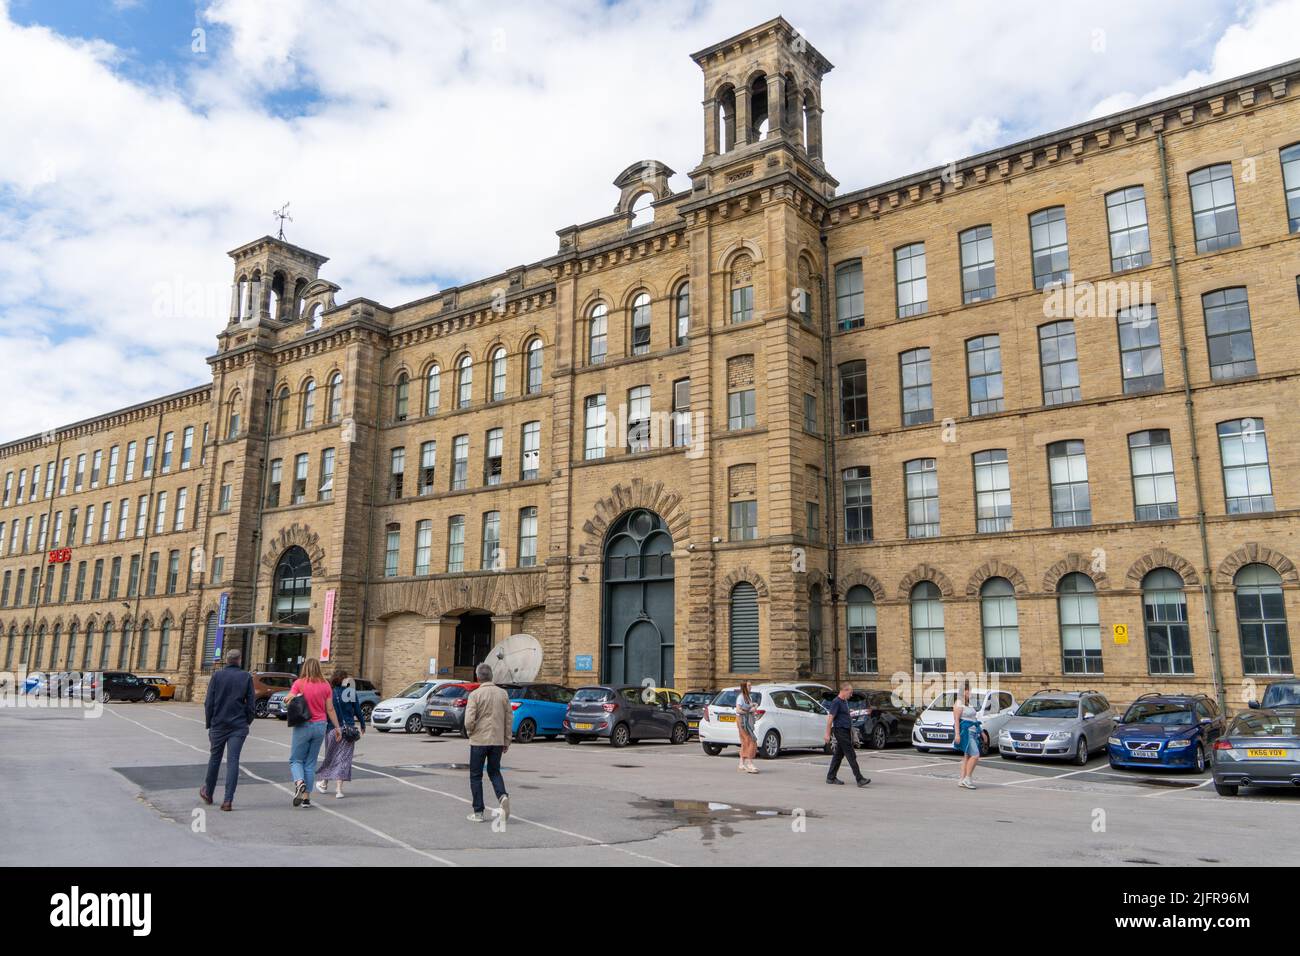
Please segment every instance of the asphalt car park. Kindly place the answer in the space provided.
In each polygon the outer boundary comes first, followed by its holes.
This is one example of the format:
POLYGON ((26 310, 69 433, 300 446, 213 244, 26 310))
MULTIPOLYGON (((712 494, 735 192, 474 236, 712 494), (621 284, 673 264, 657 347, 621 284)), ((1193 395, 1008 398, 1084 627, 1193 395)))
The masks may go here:
POLYGON ((367 734, 358 747, 353 780, 343 800, 321 797, 309 812, 291 808, 287 761, 289 729, 282 721, 256 721, 244 749, 243 773, 232 814, 205 813, 196 796, 208 752, 200 707, 183 702, 156 708, 113 702, 94 720, 72 710, 17 708, 0 709, 0 798, 7 808, 0 834, 14 857, 47 863, 265 865, 267 848, 294 845, 298 862, 392 865, 509 864, 702 865, 734 863, 933 865, 974 858, 1006 864, 1257 864, 1276 860, 1276 834, 1293 829, 1300 789, 1243 790, 1237 798, 1218 797, 1208 774, 1112 770, 1102 755, 1082 767, 989 758, 979 763, 974 793, 957 788, 958 756, 900 746, 858 752, 871 785, 862 790, 824 785, 828 755, 799 749, 759 763, 759 775, 736 774, 734 752, 711 758, 700 747, 645 740, 620 748, 539 740, 511 747, 503 763, 513 811, 506 830, 466 823, 468 742, 454 735, 367 734))

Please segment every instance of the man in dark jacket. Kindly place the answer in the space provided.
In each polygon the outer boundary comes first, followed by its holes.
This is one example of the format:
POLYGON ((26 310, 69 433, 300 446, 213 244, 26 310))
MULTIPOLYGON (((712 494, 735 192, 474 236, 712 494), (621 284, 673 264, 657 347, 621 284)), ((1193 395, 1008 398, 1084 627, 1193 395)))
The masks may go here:
POLYGON ((209 733, 210 756, 205 783, 198 792, 202 801, 210 806, 224 752, 227 763, 224 799, 220 807, 224 811, 231 811, 238 778, 240 752, 255 716, 255 691, 251 675, 241 669, 242 655, 238 648, 227 652, 225 667, 213 674, 209 682, 204 706, 206 727, 209 733))

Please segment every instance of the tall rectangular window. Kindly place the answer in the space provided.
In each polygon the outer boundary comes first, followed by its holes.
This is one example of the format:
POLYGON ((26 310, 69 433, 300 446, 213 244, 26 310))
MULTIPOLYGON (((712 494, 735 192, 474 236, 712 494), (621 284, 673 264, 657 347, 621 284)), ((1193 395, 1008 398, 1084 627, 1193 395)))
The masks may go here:
POLYGON ((465 518, 462 514, 449 518, 447 570, 449 574, 464 571, 465 518))
POLYGON ((112 510, 112 500, 104 502, 102 509, 102 513, 100 529, 98 539, 99 543, 105 543, 110 540, 112 521, 111 508, 112 510))
POLYGON ((729 540, 734 541, 757 540, 757 501, 753 500, 731 501, 729 512, 729 540))
POLYGON ((855 360, 840 365, 838 369, 839 375, 840 407, 840 426, 842 434, 854 434, 863 433, 868 430, 867 373, 865 360, 855 360))
POLYGON ((902 422, 904 426, 925 423, 933 421, 933 407, 930 350, 926 347, 903 352, 899 357, 902 394, 902 422))
POLYGON ((322 450, 318 491, 318 500, 323 501, 333 500, 333 489, 335 465, 335 448, 326 448, 322 450))
POLYGON ((1000 412, 1004 407, 1004 392, 1003 375, 1000 354, 1000 339, 998 335, 986 335, 966 341, 969 407, 971 416, 976 416, 1000 412))
POLYGON ((404 485, 405 447, 399 447, 390 449, 389 497, 394 500, 401 499, 403 495, 404 485))
POLYGON ((754 308, 754 292, 752 284, 731 290, 731 324, 738 324, 752 320, 754 308))
POLYGON ((167 432, 164 437, 161 468, 161 472, 164 474, 170 473, 172 467, 174 450, 174 432, 167 432))
POLYGON ((728 393, 728 430, 743 430, 757 427, 756 410, 756 398, 754 389, 746 389, 728 393))
POLYGON ((135 533, 135 537, 143 537, 147 528, 149 505, 149 495, 140 495, 137 502, 137 509, 135 533))
POLYGON ((1236 287, 1203 294, 1202 299, 1207 336, 1211 376, 1215 381, 1257 374, 1251 326, 1251 317, 1245 287, 1236 287))
POLYGON ((524 507, 519 514, 519 522, 518 567, 534 567, 537 562, 537 538, 538 534, 537 507, 524 507))
POLYGON ((124 480, 127 481, 133 480, 137 453, 137 442, 133 441, 127 443, 126 460, 124 470, 124 480))
POLYGON ((186 513, 187 507, 188 489, 183 487, 178 489, 174 511, 173 526, 173 531, 181 531, 185 530, 186 513))
POLYGON ((283 464, 282 459, 273 459, 270 464, 266 497, 266 507, 271 508, 278 507, 280 502, 280 493, 283 480, 283 464))
POLYGON ((982 225, 960 232, 959 238, 962 278, 963 302, 969 304, 996 297, 995 264, 991 225, 982 225))
POLYGON ((1170 433, 1164 429, 1138 432, 1128 436, 1136 520, 1141 521, 1170 519, 1179 517, 1170 433))
POLYGON ((82 453, 77 456, 76 465, 74 487, 74 492, 82 492, 84 485, 86 466, 86 455, 82 453))
POLYGON ((1050 284, 1069 282, 1071 278, 1069 262, 1068 237, 1064 206, 1055 206, 1030 215, 1030 232, 1034 285, 1036 289, 1041 289, 1050 284))
POLYGON ((864 292, 862 264, 860 259, 838 265, 835 271, 836 315, 837 326, 840 331, 847 331, 863 327, 865 323, 864 292))
MULTIPOLYGON (((154 596, 157 592, 158 575, 160 563, 160 552, 155 551, 150 553, 148 563, 146 577, 145 592, 146 596, 154 596)), ((77 598, 80 599, 80 593, 77 598)))
POLYGON ((1293 233, 1300 232, 1300 142, 1280 150, 1280 155, 1289 231, 1293 233))
POLYGON ((193 448, 194 444, 195 430, 193 426, 187 426, 183 431, 180 465, 180 469, 187 469, 191 467, 193 456, 193 448))
POLYGON ((500 512, 496 511, 485 512, 482 521, 481 550, 481 558, 480 569, 485 570, 500 570, 500 512))
POLYGON ((462 490, 467 488, 468 476, 468 462, 469 454, 468 435, 458 435, 453 438, 453 456, 451 480, 451 490, 462 490))
POLYGON ((523 426, 521 445, 521 480, 531 480, 540 477, 540 422, 528 422, 523 426))
POLYGON ((156 438, 150 437, 146 439, 142 467, 142 476, 147 477, 151 476, 153 472, 156 453, 156 438))
POLYGON ((120 446, 115 445, 110 448, 109 454, 107 476, 107 485, 113 485, 117 482, 120 454, 120 446))
POLYGON ((1164 389, 1163 363, 1160 342, 1157 311, 1155 304, 1145 304, 1117 311, 1117 320, 1124 394, 1134 394, 1164 389))
POLYGON ((417 522, 416 526, 414 568, 414 575, 426 575, 430 573, 431 567, 432 532, 432 521, 425 519, 417 522))
POLYGON ((179 550, 169 550, 166 584, 166 594, 176 594, 179 578, 179 574, 180 554, 179 550))
POLYGON ((429 440, 422 443, 418 489, 418 494, 422 496, 433 494, 435 489, 436 463, 436 441, 429 440))
POLYGON ((873 541, 873 506, 870 468, 864 466, 845 469, 842 476, 845 516, 844 530, 846 543, 863 543, 873 541))
POLYGON ((587 396, 585 403, 584 456, 586 460, 605 458, 606 432, 606 398, 604 394, 587 396))
POLYGON ((1053 527, 1074 527, 1090 525, 1092 521, 1087 466, 1084 442, 1079 440, 1070 440, 1048 444, 1049 477, 1053 527))
POLYGON ((499 428, 489 429, 486 435, 485 448, 485 484, 489 486, 500 485, 502 478, 503 456, 503 429, 499 428))
POLYGON ((649 385, 632 388, 628 393, 627 434, 627 452, 632 453, 648 451, 651 447, 651 390, 649 385))
POLYGON ((385 546, 385 554, 384 577, 397 577, 400 553, 400 525, 391 524, 386 527, 385 546))
POLYGON ((673 406, 671 419, 673 434, 673 447, 688 447, 691 443, 691 413, 690 378, 676 380, 673 384, 673 406))
POLYGON ((907 532, 909 538, 920 538, 937 537, 940 533, 939 491, 936 460, 932 458, 910 460, 905 463, 905 489, 907 516, 907 532))
POLYGON ((1224 481, 1226 510, 1228 514, 1239 514, 1269 512, 1274 511, 1274 503, 1264 420, 1259 418, 1246 418, 1220 423, 1217 427, 1224 481))
POLYGON ((643 355, 649 353, 651 342, 651 303, 650 296, 645 293, 641 293, 634 299, 631 311, 631 331, 632 355, 643 355))
POLYGON ((309 463, 309 456, 305 452, 295 456, 295 470, 292 497, 293 504, 300 504, 305 502, 307 498, 309 463))
POLYGON ((602 303, 593 307, 589 322, 589 363, 594 364, 599 364, 604 362, 607 355, 607 328, 608 320, 607 307, 602 303))
POLYGON ((1006 449, 992 449, 976 453, 973 458, 977 528, 977 533, 994 533, 1012 530, 1012 510, 1008 457, 1006 449))
POLYGON ((126 597, 130 598, 137 596, 139 590, 139 586, 141 567, 141 556, 138 554, 133 554, 130 559, 126 597))
POLYGON ((108 600, 114 600, 118 598, 121 581, 122 558, 118 556, 111 559, 107 596, 108 600))
POLYGON ((125 540, 127 535, 129 516, 129 498, 124 498, 119 501, 118 518, 116 536, 116 540, 125 540))
MULTIPOLYGON (((99 487, 103 458, 103 454, 101 450, 96 450, 93 454, 91 464, 90 483, 90 487, 94 489, 99 487)), ((39 473, 39 465, 34 469, 33 480, 33 498, 35 496, 39 473)))
POLYGON ((926 258, 924 243, 914 243, 896 249, 894 253, 897 303, 897 317, 902 318, 922 314, 927 311, 928 303, 926 258))
POLYGON ((159 491, 155 497, 154 534, 161 534, 165 532, 166 527, 168 494, 166 491, 159 491))
POLYGON ((1197 252, 1202 253, 1235 247, 1241 243, 1231 163, 1223 163, 1197 170, 1188 175, 1197 252))
POLYGON ((1078 360, 1073 321, 1065 320, 1038 327, 1044 405, 1050 406, 1080 401, 1081 395, 1078 360))
POLYGON ((1151 258, 1148 223, 1144 187, 1132 186, 1109 193, 1105 198, 1106 203, 1112 270, 1118 272, 1150 265, 1151 258))
MULTIPOLYGON (((62 460, 60 471, 58 493, 61 495, 66 494, 68 485, 70 462, 70 458, 66 457, 62 460)), ((22 483, 20 479, 19 486, 19 494, 21 497, 22 483)))

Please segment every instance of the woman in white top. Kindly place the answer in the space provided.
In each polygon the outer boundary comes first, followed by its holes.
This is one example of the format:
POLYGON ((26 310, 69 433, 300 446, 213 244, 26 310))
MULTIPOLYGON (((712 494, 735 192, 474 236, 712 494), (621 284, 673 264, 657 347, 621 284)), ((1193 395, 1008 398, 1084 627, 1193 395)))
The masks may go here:
POLYGON ((955 739, 957 748, 962 754, 961 775, 958 786, 972 790, 976 789, 971 779, 975 768, 980 758, 980 746, 981 730, 977 712, 970 702, 970 685, 967 680, 963 686, 959 700, 955 704, 953 710, 954 730, 957 735, 955 739))
POLYGON ((743 681, 738 688, 736 699, 736 710, 740 757, 738 771, 754 774, 759 772, 752 762, 757 753, 757 745, 754 706, 750 698, 751 691, 749 682, 743 681))

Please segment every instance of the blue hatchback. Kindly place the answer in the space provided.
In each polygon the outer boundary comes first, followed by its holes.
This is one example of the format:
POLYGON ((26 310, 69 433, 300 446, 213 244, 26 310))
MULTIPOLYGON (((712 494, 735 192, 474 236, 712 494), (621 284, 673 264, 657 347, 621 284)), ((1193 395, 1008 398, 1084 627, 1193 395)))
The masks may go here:
POLYGON ((512 731, 514 740, 521 743, 528 743, 540 736, 552 739, 563 733, 563 725, 569 702, 574 695, 574 690, 560 685, 542 683, 502 684, 509 696, 513 713, 512 731))
POLYGON ((1129 708, 1108 739, 1108 753, 1111 767, 1152 767, 1186 769, 1202 772, 1207 768, 1214 743, 1225 731, 1226 721, 1213 698, 1203 695, 1146 694, 1137 699, 1129 708))

